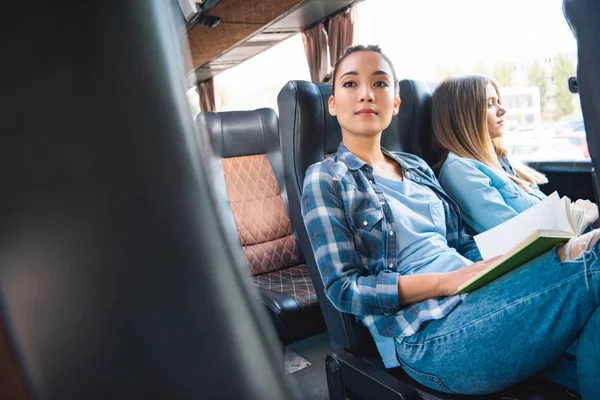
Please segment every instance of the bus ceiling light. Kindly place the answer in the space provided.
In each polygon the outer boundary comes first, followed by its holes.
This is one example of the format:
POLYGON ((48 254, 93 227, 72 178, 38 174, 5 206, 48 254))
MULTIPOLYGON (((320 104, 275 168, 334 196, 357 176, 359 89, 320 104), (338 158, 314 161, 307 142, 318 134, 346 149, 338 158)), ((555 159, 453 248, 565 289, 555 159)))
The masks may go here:
POLYGON ((200 16, 198 19, 197 23, 202 24, 210 28, 212 28, 218 25, 221 20, 219 17, 215 16, 200 16))
POLYGON ((197 23, 201 23, 210 28, 216 26, 220 21, 220 17, 208 16, 206 15, 220 0, 178 0, 180 7, 182 13, 185 21, 186 31, 188 30, 197 23))

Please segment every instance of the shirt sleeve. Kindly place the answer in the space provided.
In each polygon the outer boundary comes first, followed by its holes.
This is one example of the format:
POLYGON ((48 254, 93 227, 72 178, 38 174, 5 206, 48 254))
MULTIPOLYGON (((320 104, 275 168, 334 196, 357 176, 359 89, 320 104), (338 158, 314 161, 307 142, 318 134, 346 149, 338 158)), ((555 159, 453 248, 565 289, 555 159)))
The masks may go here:
POLYGON ((456 159, 445 166, 440 173, 439 180, 444 190, 458 204, 466 223, 479 233, 492 228, 512 218, 518 214, 514 209, 508 206, 498 190, 492 186, 490 178, 477 168, 461 159, 456 159))
POLYGON ((382 315, 396 313, 400 308, 397 282, 400 274, 396 272, 383 271, 376 275, 370 274, 362 267, 361 259, 354 246, 353 234, 349 227, 338 181, 334 181, 326 166, 318 164, 309 169, 305 178, 303 194, 301 201, 303 218, 327 296, 335 307, 340 311, 357 315, 382 315))

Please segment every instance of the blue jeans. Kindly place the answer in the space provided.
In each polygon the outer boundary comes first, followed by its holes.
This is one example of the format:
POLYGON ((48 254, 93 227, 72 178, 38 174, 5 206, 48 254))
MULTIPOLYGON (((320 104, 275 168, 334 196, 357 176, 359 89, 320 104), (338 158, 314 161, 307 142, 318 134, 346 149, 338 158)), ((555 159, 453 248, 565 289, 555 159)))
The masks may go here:
POLYGON ((452 393, 485 395, 503 390, 533 375, 539 375, 557 382, 581 394, 584 399, 600 399, 600 267, 598 240, 591 249, 574 261, 560 262, 555 249, 470 294, 446 317, 430 322, 415 334, 396 341, 397 356, 404 370, 421 384, 442 391, 452 393), (576 359, 566 351, 576 342, 576 359))

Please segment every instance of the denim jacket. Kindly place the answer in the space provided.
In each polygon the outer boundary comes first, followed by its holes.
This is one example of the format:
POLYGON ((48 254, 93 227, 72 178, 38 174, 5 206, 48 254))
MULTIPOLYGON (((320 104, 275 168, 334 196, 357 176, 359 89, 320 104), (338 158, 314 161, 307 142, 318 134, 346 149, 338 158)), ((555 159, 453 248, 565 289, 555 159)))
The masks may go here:
POLYGON ((488 230, 508 220, 543 200, 547 196, 536 186, 532 185, 530 191, 526 191, 509 178, 508 174, 514 174, 507 158, 501 159, 504 172, 494 169, 478 161, 461 157, 454 153, 450 152, 442 166, 438 178, 440 183, 445 191, 458 205, 462 211, 465 222, 478 233, 488 230))
MULTIPOLYGON (((301 203, 303 216, 318 268, 323 281, 326 295, 338 310, 357 315, 374 336, 401 337, 414 334, 423 322, 444 317, 462 300, 460 296, 441 297, 409 305, 400 304, 398 296, 398 280, 396 239, 388 233, 395 229, 391 210, 382 192, 373 185, 373 168, 351 152, 341 143, 337 152, 323 161, 313 165, 307 170, 301 203)), ((404 153, 391 153, 381 149, 389 156, 401 165, 405 178, 428 187, 442 200, 446 225, 446 238, 449 246, 454 248, 465 257, 473 261, 480 260, 480 254, 471 236, 464 231, 460 212, 457 206, 442 189, 432 171, 423 160, 413 155, 404 153)))

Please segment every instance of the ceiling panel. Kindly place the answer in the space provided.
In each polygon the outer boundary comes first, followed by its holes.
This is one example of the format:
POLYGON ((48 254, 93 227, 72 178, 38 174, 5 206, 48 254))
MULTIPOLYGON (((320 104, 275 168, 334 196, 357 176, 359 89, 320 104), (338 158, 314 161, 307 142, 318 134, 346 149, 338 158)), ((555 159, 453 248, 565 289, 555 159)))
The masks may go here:
POLYGON ((194 68, 202 65, 230 48, 301 3, 303 0, 265 0, 257 1, 235 0, 222 0, 207 14, 218 17, 222 20, 217 26, 210 28, 200 24, 196 24, 189 30, 188 35, 194 68))
POLYGON ((313 0, 305 3, 296 11, 269 26, 265 31, 290 30, 290 29, 298 31, 315 24, 320 21, 325 17, 330 15, 341 9, 345 8, 356 1, 340 0, 313 0))
POLYGON ((203 81, 264 51, 292 35, 361 0, 258 0, 249 2, 242 0, 222 0, 207 14, 218 17, 222 20, 215 28, 209 28, 200 24, 193 26, 188 32, 192 61, 197 81, 203 81))

